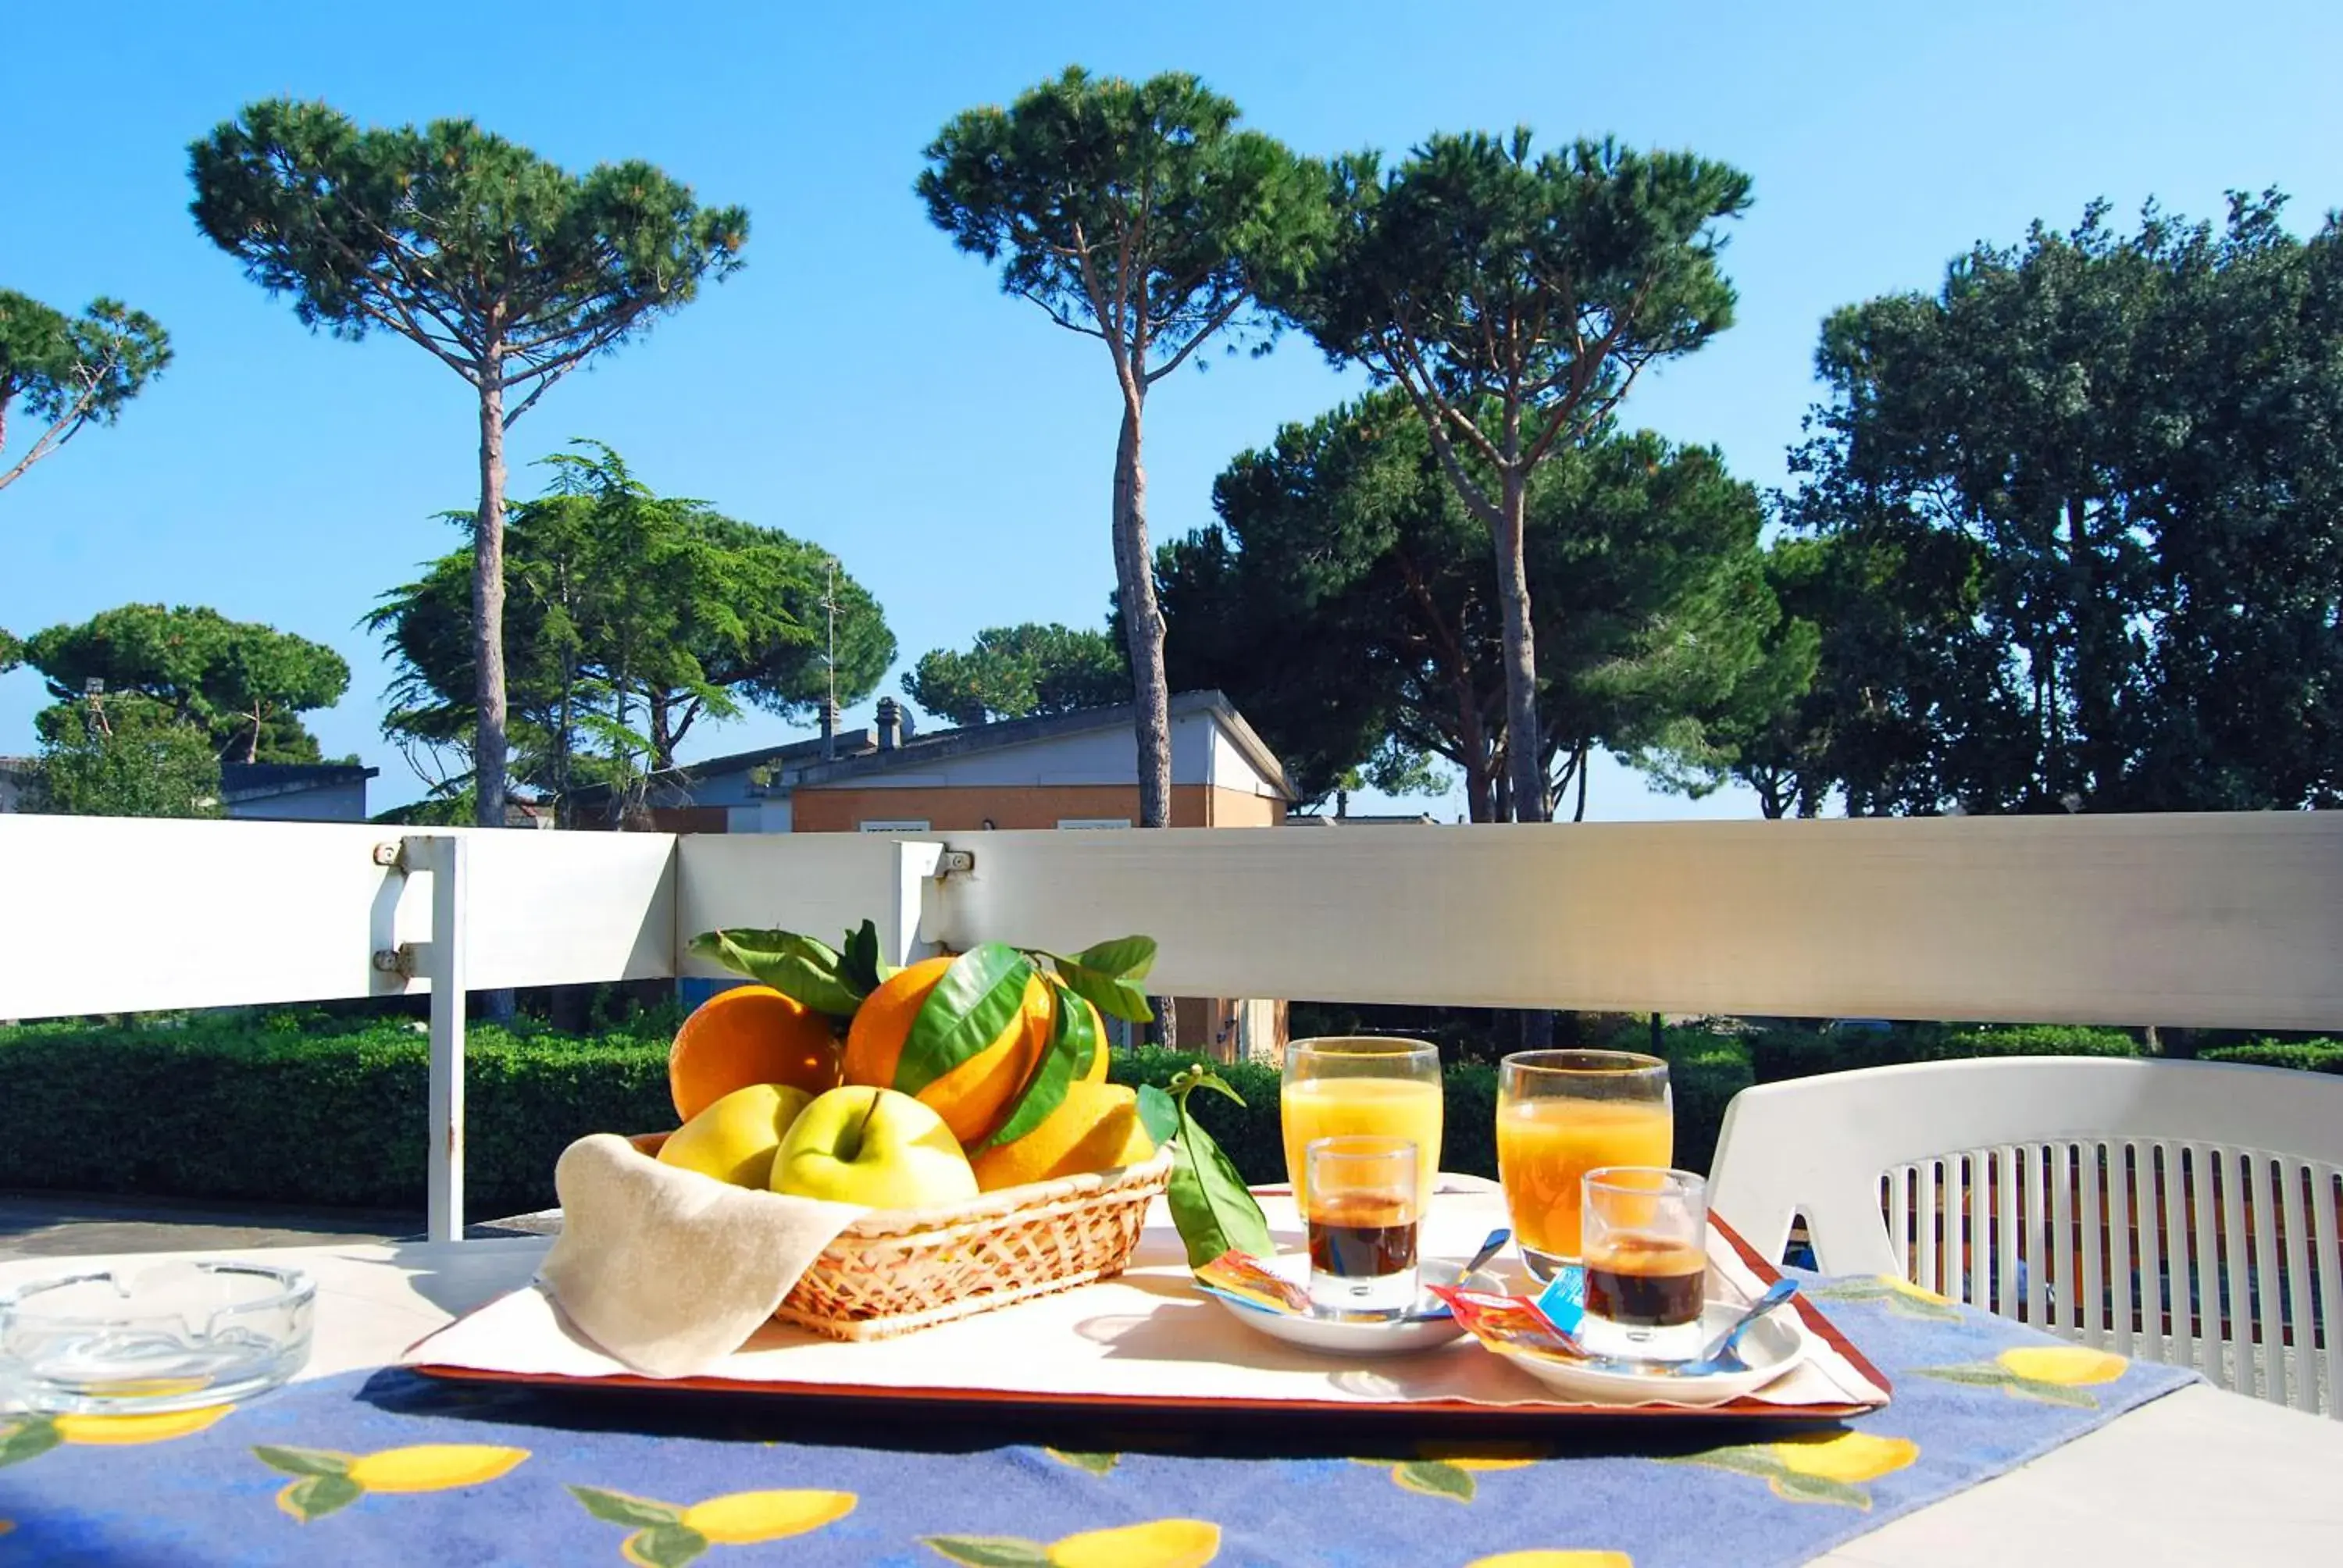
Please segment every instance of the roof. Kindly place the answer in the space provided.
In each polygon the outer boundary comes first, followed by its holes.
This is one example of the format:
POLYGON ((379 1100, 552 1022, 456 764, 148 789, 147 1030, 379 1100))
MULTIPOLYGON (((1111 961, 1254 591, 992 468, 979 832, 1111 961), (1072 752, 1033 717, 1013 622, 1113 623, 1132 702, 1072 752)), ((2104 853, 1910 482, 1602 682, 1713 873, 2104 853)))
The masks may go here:
MULTIPOLYGON (((825 760, 820 738, 689 763, 652 777, 653 791, 685 790, 700 779, 765 767, 774 769, 776 786, 819 788, 896 770, 925 769, 945 759, 983 750, 1006 749, 1132 724, 1134 704, 1121 704, 1048 716, 1004 720, 908 736, 893 748, 880 749, 874 729, 840 730, 834 744, 835 756, 825 760)), ((1221 691, 1199 690, 1173 694, 1168 708, 1172 719, 1206 712, 1215 719, 1252 766, 1289 801, 1298 798, 1279 759, 1221 691)), ((575 791, 573 799, 582 805, 608 797, 607 785, 575 791)))
POLYGON ((247 800, 278 797, 357 783, 377 777, 380 769, 354 764, 229 763, 221 765, 223 799, 247 800))
POLYGON ((1289 826, 1315 824, 1332 827, 1376 827, 1429 825, 1440 825, 1438 819, 1428 812, 1383 814, 1315 814, 1290 817, 1287 822, 1289 826))

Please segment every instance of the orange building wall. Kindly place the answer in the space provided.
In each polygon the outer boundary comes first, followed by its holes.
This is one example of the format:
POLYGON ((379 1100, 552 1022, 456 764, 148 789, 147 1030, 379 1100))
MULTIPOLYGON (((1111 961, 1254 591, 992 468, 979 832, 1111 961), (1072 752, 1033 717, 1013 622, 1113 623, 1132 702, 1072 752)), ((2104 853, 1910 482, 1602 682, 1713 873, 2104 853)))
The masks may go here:
MULTIPOLYGON (((1124 818, 1138 823, 1139 798, 1136 786, 998 786, 890 789, 799 788, 791 796, 792 831, 857 831, 864 820, 926 820, 931 832, 980 830, 988 820, 998 829, 1055 829, 1061 819, 1124 818)), ((1172 788, 1172 827, 1255 827, 1279 825, 1284 819, 1283 802, 1233 790, 1193 785, 1172 788)))

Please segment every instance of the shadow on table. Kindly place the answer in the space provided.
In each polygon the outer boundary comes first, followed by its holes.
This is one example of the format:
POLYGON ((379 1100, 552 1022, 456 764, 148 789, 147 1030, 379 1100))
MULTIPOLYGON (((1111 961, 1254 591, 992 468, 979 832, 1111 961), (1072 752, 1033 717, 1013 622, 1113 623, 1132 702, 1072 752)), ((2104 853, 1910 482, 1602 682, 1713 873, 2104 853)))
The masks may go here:
POLYGON ((394 1367, 372 1374, 356 1394, 360 1401, 396 1413, 581 1432, 625 1432, 648 1436, 940 1453, 973 1453, 1021 1444, 1082 1452, 1140 1452, 1232 1459, 1308 1458, 1410 1459, 1434 1446, 1450 1457, 1667 1456, 1703 1452, 1723 1444, 1777 1439, 1791 1431, 1830 1431, 1841 1423, 1737 1417, 1655 1417, 1626 1412, 1577 1417, 1515 1416, 1491 1410, 1461 1416, 1439 1412, 1386 1414, 1351 1409, 1318 1413, 1185 1408, 1160 1410, 1067 1403, 1049 1406, 922 1399, 891 1409, 868 1400, 678 1389, 559 1388, 432 1378, 394 1367))

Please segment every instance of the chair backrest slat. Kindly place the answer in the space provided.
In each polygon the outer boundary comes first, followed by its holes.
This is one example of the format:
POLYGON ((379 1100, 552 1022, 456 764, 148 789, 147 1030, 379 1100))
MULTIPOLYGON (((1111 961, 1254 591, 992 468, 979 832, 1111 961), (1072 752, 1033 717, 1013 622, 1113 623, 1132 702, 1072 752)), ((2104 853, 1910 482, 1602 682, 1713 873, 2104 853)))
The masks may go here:
POLYGON ((2343 1173, 2334 1165, 2316 1162, 2311 1168, 2311 1200, 2315 1221, 2318 1309, 2314 1316, 2324 1357, 2325 1383, 2331 1401, 2343 1404, 2343 1230, 2338 1230, 2338 1187, 2343 1187, 2343 1173))
POLYGON ((2343 1414, 2343 1081, 2273 1070, 2167 1062, 2005 1058, 1830 1075, 1745 1091, 1728 1111, 1712 1179, 1713 1202, 1755 1244, 1778 1256, 1795 1214, 1804 1214, 1818 1265, 1831 1272, 1893 1272, 1946 1295, 2121 1354, 2196 1366, 2212 1382, 2289 1405, 2343 1414))

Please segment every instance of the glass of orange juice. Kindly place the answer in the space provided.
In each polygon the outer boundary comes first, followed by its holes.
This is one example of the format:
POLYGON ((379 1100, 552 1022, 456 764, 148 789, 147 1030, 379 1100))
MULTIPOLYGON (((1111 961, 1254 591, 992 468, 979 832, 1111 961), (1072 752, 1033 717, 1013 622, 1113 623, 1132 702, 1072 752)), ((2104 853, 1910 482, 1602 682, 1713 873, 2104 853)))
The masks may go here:
POLYGON ((1428 1209, 1439 1166, 1443 1122, 1443 1088, 1437 1047, 1424 1041, 1393 1037, 1338 1037, 1297 1040, 1286 1048, 1281 1092, 1282 1125, 1288 1173, 1298 1207, 1307 1213, 1306 1151, 1312 1142, 1330 1137, 1371 1136, 1407 1140, 1417 1147, 1418 1214, 1428 1209))
POLYGON ((1496 1141, 1500 1177, 1515 1237, 1526 1263, 1539 1279, 1549 1279, 1563 1264, 1580 1261, 1582 1181, 1587 1171, 1607 1166, 1667 1168, 1673 1161, 1673 1112, 1666 1062, 1658 1058, 1629 1052, 1564 1050, 1526 1051, 1505 1057, 1501 1062, 1496 1115, 1496 1141))

